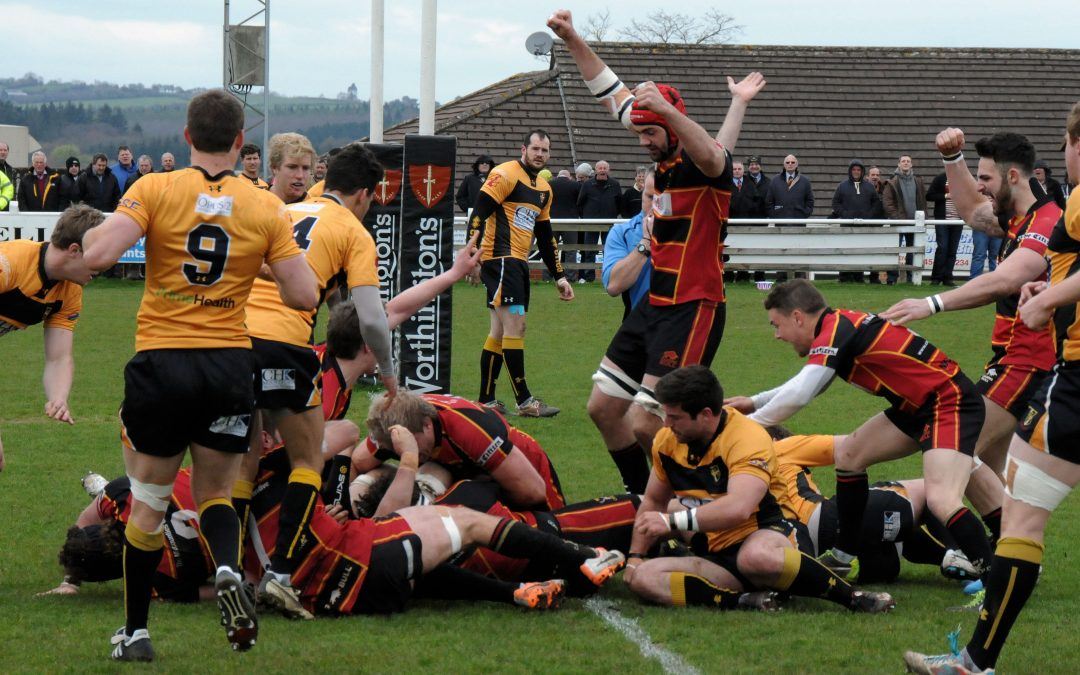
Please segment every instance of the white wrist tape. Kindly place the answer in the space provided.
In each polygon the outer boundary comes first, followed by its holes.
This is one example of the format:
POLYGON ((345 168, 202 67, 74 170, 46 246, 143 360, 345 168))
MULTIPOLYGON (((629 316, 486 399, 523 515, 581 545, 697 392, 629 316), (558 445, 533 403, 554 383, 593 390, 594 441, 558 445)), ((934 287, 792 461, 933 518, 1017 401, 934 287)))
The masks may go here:
POLYGON ((935 314, 944 310, 944 305, 940 295, 934 295, 926 298, 926 300, 930 309, 931 315, 935 314))
POLYGON ((618 77, 610 68, 606 67, 595 77, 585 82, 591 93, 598 98, 609 95, 615 91, 621 83, 618 77))
POLYGON ((670 521, 672 529, 683 531, 690 531, 694 532, 698 531, 698 524, 696 512, 696 507, 682 511, 680 511, 670 515, 670 521))
POLYGON ((585 82, 590 91, 607 110, 628 129, 634 128, 629 118, 634 99, 633 95, 628 93, 620 106, 615 95, 622 89, 627 89, 617 76, 608 66, 602 72, 594 78, 585 82))

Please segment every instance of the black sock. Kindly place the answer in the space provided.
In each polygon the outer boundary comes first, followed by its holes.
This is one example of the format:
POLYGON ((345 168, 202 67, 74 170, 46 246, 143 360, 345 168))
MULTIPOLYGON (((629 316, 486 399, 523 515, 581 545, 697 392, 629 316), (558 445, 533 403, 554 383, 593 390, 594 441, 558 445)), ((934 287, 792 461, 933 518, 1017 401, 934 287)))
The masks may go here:
POLYGON ((990 512, 981 516, 983 522, 989 530, 991 534, 990 540, 992 544, 996 544, 1001 535, 1001 527, 1002 509, 999 507, 990 512))
POLYGON ((815 559, 793 548, 784 548, 784 562, 781 574, 774 587, 778 590, 805 597, 824 598, 848 608, 852 606, 852 595, 854 588, 815 559))
POLYGON ((961 507, 947 519, 946 526, 953 538, 976 570, 985 575, 988 571, 991 558, 993 554, 982 523, 965 507, 961 507))
POLYGON ((995 665, 1013 624, 1022 610, 1037 582, 1043 554, 1043 545, 1032 540, 1007 537, 999 541, 986 582, 986 598, 977 624, 966 650, 973 662, 983 670, 995 665))
POLYGON ((634 443, 620 450, 609 450, 612 459, 616 465, 623 481, 626 491, 631 494, 643 494, 650 476, 650 468, 645 452, 638 443, 634 443))
POLYGON ((316 507, 321 476, 311 470, 302 468, 292 469, 280 509, 278 534, 274 552, 271 557, 271 571, 280 574, 291 574, 294 568, 303 532, 307 529, 316 507))
POLYGON ((244 549, 243 544, 247 536, 247 528, 254 485, 251 481, 242 480, 238 480, 234 486, 233 490, 232 501, 233 507, 236 512, 240 528, 240 544, 238 564, 239 569, 244 569, 243 558, 244 549))
POLYGON ((434 599, 455 600, 478 600, 514 604, 514 591, 518 588, 518 584, 487 577, 472 571, 445 564, 422 576, 415 587, 414 596, 434 599))
POLYGON ((863 471, 848 471, 836 469, 836 502, 838 514, 838 532, 835 548, 850 555, 857 555, 863 517, 869 497, 869 485, 867 473, 863 471))
POLYGON ((521 559, 538 559, 543 562, 570 567, 576 567, 595 554, 594 550, 565 540, 508 518, 503 518, 496 526, 488 547, 497 552, 509 557, 521 559))
POLYGON ((738 600, 742 592, 719 587, 702 577, 687 573, 679 572, 671 572, 669 582, 672 604, 676 606, 685 606, 690 605, 712 607, 727 610, 738 608, 738 600))
POLYGON ((334 455, 330 463, 329 474, 323 485, 322 494, 324 502, 328 505, 338 505, 349 510, 349 476, 351 464, 351 458, 346 455, 334 455))
POLYGON ((496 384, 503 365, 503 354, 501 341, 488 336, 481 354, 481 364, 480 394, 478 401, 482 403, 490 402, 495 400, 496 384))
POLYGON ((201 505, 199 511, 200 535, 207 545, 216 567, 227 566, 239 573, 238 563, 240 558, 240 523, 236 512, 231 502, 223 499, 213 499, 201 505))
MULTIPOLYGON (((903 542, 903 557, 910 562, 917 564, 927 564, 940 565, 947 550, 956 546, 948 545, 943 541, 932 534, 926 524, 915 529, 906 536, 903 542)), ((930 518, 932 522, 937 523, 936 518, 930 518)), ((951 542, 952 538, 950 534, 947 539, 951 542)))
POLYGON ((149 607, 152 599, 152 584, 163 553, 164 536, 161 531, 155 534, 145 533, 130 524, 126 527, 123 554, 123 577, 126 619, 125 632, 130 637, 135 630, 147 628, 149 607))
POLYGON ((516 401, 520 405, 532 397, 526 381, 524 347, 524 338, 510 338, 504 337, 502 343, 503 357, 516 401))

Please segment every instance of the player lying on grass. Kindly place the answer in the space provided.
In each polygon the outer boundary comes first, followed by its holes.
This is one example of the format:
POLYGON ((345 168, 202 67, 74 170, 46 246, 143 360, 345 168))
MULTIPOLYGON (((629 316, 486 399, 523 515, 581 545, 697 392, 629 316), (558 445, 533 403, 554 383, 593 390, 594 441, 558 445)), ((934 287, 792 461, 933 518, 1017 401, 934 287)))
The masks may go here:
POLYGON ((768 609, 777 607, 779 592, 827 599, 857 612, 887 612, 896 605, 888 594, 857 590, 796 546, 797 526, 785 517, 790 513, 785 488, 779 476, 772 441, 767 432, 733 408, 723 407, 723 389, 713 373, 704 366, 689 366, 672 372, 658 380, 656 394, 665 414, 665 424, 654 440, 651 476, 637 516, 626 578, 631 589, 644 599, 661 604, 710 606, 725 609, 742 607, 768 609), (678 532, 689 533, 693 556, 644 559, 652 543, 678 532), (668 503, 676 496, 683 505, 671 513, 668 503))
POLYGON ((861 545, 859 537, 869 495, 868 466, 923 451, 923 471, 928 508, 946 527, 974 567, 982 574, 987 569, 991 550, 983 526, 962 502, 969 475, 974 467, 972 457, 984 417, 983 399, 956 362, 910 329, 892 325, 874 314, 851 310, 829 308, 822 294, 807 280, 796 280, 774 286, 764 303, 777 338, 791 344, 799 356, 810 358, 801 371, 783 385, 751 397, 735 397, 726 402, 761 425, 779 424, 808 404, 838 376, 859 388, 888 400, 891 405, 847 436, 835 453, 839 531, 835 546, 822 556, 822 561, 839 574, 848 575, 856 568, 861 545))
MULTIPOLYGON (((860 556, 858 583, 870 583, 896 580, 900 570, 900 556, 912 563, 940 566, 943 575, 951 579, 970 580, 978 576, 963 553, 957 550, 951 535, 926 509, 924 480, 911 480, 879 482, 872 484, 859 538, 864 542, 880 541, 877 547, 866 543, 860 556)), ((837 512, 835 498, 825 498, 818 488, 810 471, 811 467, 830 466, 834 463, 834 450, 846 437, 827 435, 792 435, 784 427, 772 426, 767 429, 773 438, 780 474, 786 487, 790 503, 799 520, 807 526, 815 555, 832 548, 837 532, 837 512)), ((968 490, 984 496, 981 502, 992 504, 1001 498, 1002 484, 987 465, 981 464, 972 475, 968 490)))

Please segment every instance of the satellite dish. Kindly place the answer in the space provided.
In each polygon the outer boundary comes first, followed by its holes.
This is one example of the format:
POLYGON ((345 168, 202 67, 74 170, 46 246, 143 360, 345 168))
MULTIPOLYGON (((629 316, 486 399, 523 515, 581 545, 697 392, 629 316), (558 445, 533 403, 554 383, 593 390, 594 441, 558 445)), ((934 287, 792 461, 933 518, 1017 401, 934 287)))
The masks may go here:
POLYGON ((549 34, 542 31, 538 31, 528 36, 525 43, 527 51, 535 56, 542 56, 550 54, 553 46, 553 40, 549 34))

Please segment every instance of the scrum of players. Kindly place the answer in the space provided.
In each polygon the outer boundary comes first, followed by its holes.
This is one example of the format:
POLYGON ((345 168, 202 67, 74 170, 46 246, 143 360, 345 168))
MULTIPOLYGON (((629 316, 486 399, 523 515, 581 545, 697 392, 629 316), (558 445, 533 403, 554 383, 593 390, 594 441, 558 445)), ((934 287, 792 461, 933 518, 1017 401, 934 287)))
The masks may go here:
MULTIPOLYGON (((415 394, 397 386, 389 331, 466 275, 483 280, 502 341, 485 344, 485 364, 524 344, 504 339, 528 307, 528 283, 509 240, 503 201, 528 210, 552 276, 563 278, 549 221, 550 189, 539 173, 551 141, 541 129, 527 134, 520 159, 494 167, 481 194, 485 207, 450 270, 380 303, 373 240, 361 224, 383 170, 362 143, 335 153, 316 197, 297 180, 315 152, 300 134, 279 134, 269 148, 277 191, 253 188, 232 174, 243 142, 243 115, 236 101, 220 90, 201 93, 189 105, 185 137, 192 148, 192 169, 145 177, 107 218, 81 206, 63 213, 48 244, 1 243, 4 331, 45 322, 47 415, 70 424, 71 338, 85 284, 145 235, 148 271, 120 418, 126 476, 83 479, 92 500, 69 529, 59 556, 65 580, 48 594, 75 594, 83 583, 123 578, 125 623, 111 639, 114 660, 153 661, 148 625, 152 597, 184 602, 216 600, 230 646, 247 650, 257 642, 259 609, 295 619, 403 611, 412 597, 495 602, 543 610, 595 592, 620 571, 631 592, 652 604, 774 611, 796 596, 828 601, 854 612, 885 613, 896 607, 891 595, 855 585, 894 581, 905 559, 983 588, 983 607, 970 644, 947 655, 904 654, 909 670, 925 673, 989 673, 1038 577, 1048 516, 1080 479, 1069 405, 1079 345, 1074 330, 1080 281, 1072 274, 1080 247, 1080 199, 1074 193, 1065 212, 1029 189, 1035 148, 1018 134, 1000 133, 976 142, 979 170, 973 178, 963 162, 964 132, 947 128, 936 137, 959 214, 970 226, 1007 239, 998 269, 947 293, 903 301, 881 313, 833 308, 811 283, 799 279, 774 286, 764 301, 769 323, 806 363, 793 378, 754 396, 728 396, 710 367, 724 331, 723 243, 732 181, 731 158, 746 109, 766 83, 759 72, 727 83, 732 103, 715 137, 691 119, 679 90, 664 84, 624 85, 577 33, 567 10, 549 18, 598 102, 637 138, 654 163, 643 242, 627 255, 650 259, 649 289, 614 334, 594 377, 587 409, 624 482, 625 493, 569 504, 543 444, 507 421, 504 407, 442 394, 415 394), (933 314, 992 304, 997 306, 989 360, 978 381, 906 324, 933 314), (887 401, 887 408, 844 435, 793 435, 780 425, 838 378, 887 401), (364 430, 345 418, 354 382, 376 372, 386 390, 371 402, 364 430), (923 476, 870 484, 868 467, 920 451, 923 476), (812 468, 836 466, 836 495, 827 499, 815 485, 812 468), (326 343, 313 344, 316 315, 331 298, 326 343)), ((1080 175, 1079 103, 1068 115, 1063 145, 1070 176, 1080 175)), ((525 388, 518 409, 533 405, 525 388)))

